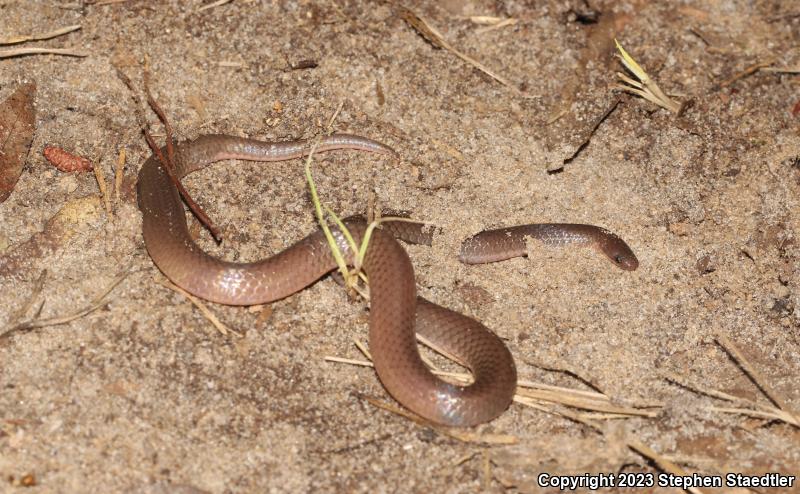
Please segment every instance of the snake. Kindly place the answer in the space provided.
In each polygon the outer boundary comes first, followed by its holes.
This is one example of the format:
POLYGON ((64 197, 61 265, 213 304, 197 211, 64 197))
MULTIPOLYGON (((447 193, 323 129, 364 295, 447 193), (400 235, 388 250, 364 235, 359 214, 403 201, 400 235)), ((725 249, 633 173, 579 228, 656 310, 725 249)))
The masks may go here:
MULTIPOLYGON (((433 232, 414 223, 391 222, 373 231, 360 265, 368 279, 370 297, 369 346, 376 374, 387 392, 404 407, 435 424, 464 427, 490 422, 509 407, 516 390, 517 374, 514 359, 502 339, 478 321, 417 296, 413 265, 396 236, 406 241, 430 244, 433 232), (449 382, 436 376, 420 357, 416 335, 422 336, 471 370, 472 382, 464 385, 449 382)), ((220 304, 247 306, 280 300, 307 287, 337 267, 324 233, 319 229, 274 256, 248 263, 229 262, 212 256, 202 250, 190 236, 181 195, 164 164, 154 154, 140 167, 137 188, 145 247, 156 266, 172 282, 196 296, 220 304)), ((639 265, 634 254, 623 240, 607 230, 592 225, 536 224, 487 231, 478 234, 463 243, 460 258, 465 263, 485 263, 526 255, 528 238, 549 246, 578 245, 596 248, 622 269, 633 270, 639 265)), ((271 162, 300 158, 311 153, 312 140, 270 142, 217 133, 175 143, 172 171, 177 180, 223 159, 271 162)), ((389 146, 369 138, 347 134, 333 134, 317 139, 315 152, 350 149, 397 157, 397 153, 389 146)), ((368 226, 363 219, 349 218, 343 224, 358 245, 368 226)), ((355 264, 355 256, 340 229, 334 226, 331 233, 349 264, 355 264)))

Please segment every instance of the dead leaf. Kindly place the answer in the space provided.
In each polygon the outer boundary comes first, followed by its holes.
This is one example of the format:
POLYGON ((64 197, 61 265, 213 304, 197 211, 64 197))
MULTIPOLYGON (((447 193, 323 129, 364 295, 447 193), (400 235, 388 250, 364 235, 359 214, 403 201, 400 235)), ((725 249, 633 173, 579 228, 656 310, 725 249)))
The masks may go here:
POLYGON ((19 86, 0 106, 0 203, 4 202, 12 192, 22 172, 24 161, 33 138, 35 117, 34 96, 36 87, 35 83, 27 83, 19 86))
POLYGON ((48 221, 42 231, 33 235, 30 239, 10 248, 0 256, 0 277, 15 274, 22 277, 24 272, 35 266, 36 262, 46 257, 65 245, 73 236, 84 232, 97 220, 102 209, 101 199, 96 195, 70 200, 48 221))

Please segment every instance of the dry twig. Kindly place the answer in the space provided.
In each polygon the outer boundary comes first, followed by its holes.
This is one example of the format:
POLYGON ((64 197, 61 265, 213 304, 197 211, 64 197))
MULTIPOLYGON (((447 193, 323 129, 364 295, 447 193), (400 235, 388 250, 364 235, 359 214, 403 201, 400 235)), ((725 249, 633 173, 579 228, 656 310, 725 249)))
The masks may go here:
POLYGON ((794 414, 783 399, 767 384, 766 380, 761 374, 746 358, 727 336, 723 334, 717 334, 715 339, 732 358, 734 358, 741 368, 751 380, 764 394, 769 400, 777 406, 779 410, 790 417, 789 422, 796 426, 800 426, 800 421, 794 414))
POLYGON ((518 438, 512 435, 489 433, 479 434, 468 430, 446 427, 433 424, 410 412, 385 401, 368 396, 359 394, 358 396, 367 401, 374 406, 388 411, 406 418, 418 424, 433 430, 447 436, 463 442, 496 445, 512 445, 518 443, 518 438))
POLYGON ((147 129, 144 129, 145 137, 149 145, 167 171, 170 178, 189 208, 203 225, 209 230, 216 241, 220 242, 222 239, 220 231, 216 228, 211 220, 201 207, 194 201, 175 173, 175 158, 173 134, 171 126, 164 112, 152 96, 149 87, 149 76, 147 71, 144 72, 144 89, 148 103, 152 109, 158 116, 165 128, 166 136, 166 146, 167 156, 165 157, 150 135, 147 129))
MULTIPOLYGON (((637 416, 651 417, 656 412, 614 406, 606 396, 600 393, 580 390, 565 390, 569 393, 536 393, 532 391, 518 389, 514 401, 550 414, 559 415, 589 427, 601 434, 606 433, 595 419, 610 419, 637 416), (561 403, 575 407, 609 412, 593 415, 579 413, 560 407, 539 403, 529 396, 535 396, 545 403, 561 403)), ((453 438, 469 443, 508 444, 515 444, 518 439, 514 436, 502 434, 478 435, 467 431, 435 425, 406 410, 387 402, 370 397, 359 395, 373 405, 409 419, 416 423, 453 438)), ((677 476, 689 476, 684 470, 637 439, 633 438, 624 441, 628 448, 655 463, 659 469, 677 476)), ((325 357, 326 361, 336 362, 362 366, 372 367, 372 362, 332 357, 325 357)), ((542 384, 531 383, 519 380, 518 387, 539 387, 543 390, 561 391, 565 389, 542 384)), ((456 377, 464 382, 472 378, 466 374, 442 372, 434 369, 434 373, 441 376, 456 377)), ((687 489, 691 494, 704 494, 700 489, 692 487, 687 489)), ((364 348, 361 353, 369 354, 364 348)))
MULTIPOLYGON (((753 401, 699 385, 691 382, 686 378, 669 372, 664 378, 697 393, 723 400, 739 405, 735 408, 710 406, 709 410, 722 413, 738 414, 770 420, 778 420, 800 428, 800 422, 797 417, 787 410, 757 403, 753 401)), ((732 351, 721 343, 719 344, 738 362, 740 358, 746 361, 741 353, 731 345, 732 351)), ((758 379, 763 382, 763 378, 757 373, 758 379)), ((763 390, 757 381, 756 386, 763 390)), ((729 339, 725 344, 730 344, 729 339)), ((749 363, 747 367, 753 367, 749 363)))
POLYGON ((432 26, 425 20, 409 9, 403 7, 399 7, 401 16, 410 26, 435 47, 447 50, 466 62, 507 87, 511 88, 521 96, 531 98, 532 96, 521 90, 504 77, 498 74, 487 66, 468 55, 458 50, 445 40, 443 36, 432 26))
POLYGON ((104 174, 100 166, 100 162, 98 159, 98 166, 94 166, 93 170, 99 190, 103 199, 105 209, 109 217, 113 216, 112 215, 112 211, 110 197, 104 174))
POLYGON ((483 25, 485 27, 478 28, 475 32, 480 34, 502 28, 515 25, 518 23, 518 19, 514 18, 504 18, 489 16, 471 16, 469 18, 472 23, 483 25))
POLYGON ((120 203, 120 192, 122 184, 124 177, 124 170, 126 163, 126 150, 123 146, 119 151, 118 160, 115 169, 115 202, 118 206, 120 203))
POLYGON ((0 45, 4 45, 17 44, 30 41, 37 41, 51 39, 77 30, 81 29, 81 25, 72 25, 42 34, 26 35, 21 35, 10 37, 11 38, 0 39, 0 45))
POLYGON ((201 12, 212 8, 224 5, 228 3, 232 2, 232 0, 217 0, 208 4, 204 5, 197 9, 197 12, 201 12))
POLYGON ((19 48, 17 49, 12 49, 0 51, 0 59, 19 56, 43 54, 48 54, 77 57, 86 57, 90 55, 85 52, 71 49, 45 48, 19 48))
POLYGON ((722 88, 726 87, 741 79, 749 76, 761 70, 766 68, 775 63, 776 59, 775 57, 769 57, 767 60, 750 65, 740 72, 719 83, 719 87, 722 88))
POLYGON ((796 66, 792 67, 766 67, 759 69, 764 72, 775 73, 798 74, 800 74, 800 66, 796 66))
POLYGON ((64 324, 80 318, 92 312, 105 305, 105 298, 131 273, 127 269, 118 275, 114 280, 105 290, 88 305, 74 312, 67 315, 41 319, 37 316, 33 319, 13 325, 5 329, 0 335, 0 340, 7 338, 16 333, 30 331, 37 328, 64 324))
MULTIPOLYGON (((9 327, 19 322, 30 309, 42 291, 44 286, 44 282, 47 276, 47 270, 44 269, 35 283, 27 301, 19 310, 12 314, 8 322, 9 327)), ((41 304, 37 312, 40 311, 43 306, 41 304)), ((38 317, 38 313, 37 315, 33 317, 38 317)))
POLYGON ((222 335, 227 336, 229 332, 239 337, 243 337, 242 334, 230 328, 219 320, 214 313, 203 304, 199 299, 180 287, 168 280, 164 279, 159 281, 159 284, 180 294, 187 298, 194 306, 198 308, 203 315, 222 335))
POLYGON ((216 241, 221 241, 221 234, 198 204, 196 204, 174 173, 174 143, 172 137, 172 130, 166 115, 151 94, 149 88, 147 71, 145 71, 144 82, 144 88, 148 103, 165 126, 167 156, 165 157, 161 149, 155 142, 152 135, 149 131, 140 99, 134 88, 131 79, 117 68, 117 75, 129 89, 134 100, 137 104, 137 114, 141 129, 149 146, 164 167, 174 184, 192 212, 198 219, 212 234, 216 241))
MULTIPOLYGON (((652 418, 656 416, 661 406, 654 406, 644 409, 614 405, 608 397, 600 393, 553 386, 519 379, 514 401, 533 408, 542 409, 544 404, 559 404, 594 412, 602 412, 593 416, 599 419, 610 419, 627 418, 635 416, 652 418)), ((325 357, 326 361, 334 362, 367 367, 372 367, 371 357, 365 346, 360 341, 355 340, 356 347, 371 361, 356 360, 329 356, 325 357)), ((462 384, 468 384, 473 381, 470 373, 449 372, 438 370, 429 360, 422 358, 434 374, 440 377, 451 378, 462 384)), ((418 341, 451 360, 463 365, 458 359, 417 334, 418 341)))
MULTIPOLYGON (((651 448, 636 439, 630 439, 626 441, 626 445, 632 450, 654 462, 660 469, 677 477, 687 477, 689 474, 677 465, 655 451, 651 448)), ((704 492, 695 487, 689 487, 685 489, 692 494, 701 494, 704 492)))

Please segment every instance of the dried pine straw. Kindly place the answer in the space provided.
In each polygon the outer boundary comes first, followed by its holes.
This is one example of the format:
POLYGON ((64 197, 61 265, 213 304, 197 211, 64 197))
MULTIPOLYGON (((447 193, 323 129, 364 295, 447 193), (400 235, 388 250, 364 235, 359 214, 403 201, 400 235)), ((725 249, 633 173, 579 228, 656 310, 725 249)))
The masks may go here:
POLYGON ((721 413, 738 414, 758 418, 781 421, 795 427, 800 427, 800 419, 788 406, 784 400, 767 384, 766 380, 758 370, 749 362, 741 351, 724 335, 720 334, 715 337, 717 342, 731 357, 756 386, 775 406, 770 406, 757 403, 751 400, 735 396, 691 382, 687 378, 671 373, 664 375, 665 379, 700 394, 723 400, 739 405, 738 407, 723 407, 711 406, 708 410, 721 413))
POLYGON ((526 98, 532 98, 533 96, 521 90, 507 79, 472 57, 458 50, 445 40, 443 36, 431 25, 424 19, 411 10, 402 6, 399 7, 400 15, 412 28, 435 47, 447 50, 469 64, 476 68, 505 86, 513 90, 519 95, 526 98))
POLYGON ((20 48, 18 49, 13 49, 0 51, 0 59, 27 55, 48 54, 77 57, 86 57, 90 55, 86 52, 70 49, 61 49, 55 48, 51 49, 47 48, 20 48))
POLYGON ((194 306, 198 308, 203 315, 219 332, 225 336, 227 336, 229 332, 239 337, 243 337, 242 334, 230 328, 220 321, 214 313, 209 309, 197 298, 178 286, 166 279, 155 280, 163 286, 172 290, 186 297, 194 306))
POLYGON ((93 171, 98 187, 103 199, 105 209, 108 216, 111 217, 112 215, 112 210, 110 197, 104 174, 100 166, 101 160, 98 160, 97 166, 93 166, 93 171))
POLYGON ((506 434, 486 433, 481 434, 470 431, 457 428, 452 428, 433 424, 412 413, 393 404, 376 398, 364 395, 358 395, 362 398, 374 406, 404 417, 418 424, 432 429, 442 434, 466 443, 474 443, 494 445, 512 445, 518 443, 518 437, 506 434))
MULTIPOLYGON (((716 341, 735 359, 742 369, 759 389, 781 410, 791 415, 789 408, 785 401, 767 384, 766 380, 756 368, 750 363, 736 346, 723 334, 716 335, 716 341)), ((797 426, 797 419, 793 417, 795 424, 797 426)))
POLYGON ((124 176, 124 170, 126 163, 126 150, 124 147, 120 147, 117 163, 115 169, 115 189, 114 187, 115 202, 118 206, 121 203, 120 198, 120 192, 124 176))
POLYGON ((51 39, 77 30, 81 29, 81 25, 72 25, 42 34, 26 35, 18 35, 3 39, 0 39, 0 45, 6 45, 17 44, 32 41, 37 41, 51 39))
POLYGON ((481 34, 506 27, 515 25, 518 23, 518 19, 514 18, 503 18, 491 16, 472 16, 468 19, 475 24, 483 25, 484 27, 476 29, 475 32, 481 34))
MULTIPOLYGON (((553 404, 563 405, 592 412, 601 412, 590 415, 596 419, 616 419, 633 417, 637 416, 651 418, 655 417, 660 409, 660 405, 643 408, 626 407, 613 404, 610 398, 598 392, 559 387, 530 381, 519 380, 514 401, 528 407, 539 409, 544 405, 553 404)), ((355 344, 359 350, 369 361, 359 360, 330 356, 325 357, 326 361, 366 367, 373 367, 370 355, 364 344, 355 339, 355 344)), ((452 379, 462 384, 472 383, 472 375, 467 373, 439 371, 428 359, 422 358, 435 375, 452 379)), ((448 354, 422 337, 418 336, 420 342, 442 355, 462 365, 454 356, 448 354)))
MULTIPOLYGON (((19 48, 0 51, 0 59, 19 56, 41 54, 49 54, 78 57, 85 57, 89 55, 83 52, 70 49, 46 48, 19 48)), ((50 39, 81 29, 81 25, 72 25, 66 27, 57 29, 46 33, 30 35, 18 35, 3 39, 0 39, 0 45, 7 45, 18 44, 33 41, 38 41, 50 39)))
POLYGON ((196 12, 201 12, 212 8, 224 5, 228 3, 232 2, 232 0, 218 0, 211 3, 204 5, 196 10, 198 11, 196 12))
POLYGON ((775 63, 776 59, 774 56, 767 58, 767 60, 753 64, 723 81, 719 83, 719 87, 722 88, 726 87, 741 79, 752 75, 761 70, 764 70, 775 63))
MULTIPOLYGON (((11 325, 0 332, 0 340, 7 338, 16 333, 28 331, 38 328, 65 324, 85 316, 98 309, 106 304, 106 297, 131 273, 127 268, 114 279, 108 287, 90 303, 82 308, 72 313, 65 315, 46 318, 39 318, 38 311, 35 317, 27 321, 11 325)), ((41 279, 37 284, 27 306, 31 303, 32 299, 40 293, 43 280, 43 275, 41 279)))
MULTIPOLYGON (((604 429, 595 421, 600 420, 629 418, 634 416, 650 418, 655 417, 661 406, 655 405, 648 410, 614 405, 606 395, 597 392, 558 387, 541 383, 519 380, 514 402, 548 413, 558 415, 590 427, 600 434, 604 434, 604 429), (560 405, 589 411, 591 413, 576 413, 560 405)), ((518 440, 516 436, 501 434, 479 434, 457 428, 446 427, 433 424, 411 412, 385 401, 370 397, 359 395, 374 406, 404 417, 418 424, 432 429, 444 435, 464 442, 497 445, 517 444, 518 440)), ((625 441, 625 446, 651 461, 661 470, 677 476, 688 476, 687 472, 634 437, 625 441)), ((325 361, 368 367, 373 367, 372 362, 331 356, 326 356, 325 361)), ((462 382, 471 382, 471 376, 466 373, 445 372, 432 368, 433 373, 440 376, 454 378, 462 382)), ((364 345, 356 339, 355 344, 364 355, 369 355, 364 345)), ((700 489, 692 487, 686 490, 693 494, 704 494, 700 489)), ((418 337, 419 341, 434 349, 438 350, 418 337)), ((460 464, 473 456, 461 458, 460 464)))
MULTIPOLYGON (((635 439, 629 439, 625 442, 629 448, 652 461, 661 469, 677 477, 687 477, 689 474, 677 465, 656 452, 646 445, 635 439)), ((703 491, 695 487, 689 487, 685 489, 692 494, 703 494, 703 491)))
POLYGON ((800 66, 796 66, 792 67, 766 67, 759 69, 763 72, 775 73, 796 74, 800 74, 800 66))

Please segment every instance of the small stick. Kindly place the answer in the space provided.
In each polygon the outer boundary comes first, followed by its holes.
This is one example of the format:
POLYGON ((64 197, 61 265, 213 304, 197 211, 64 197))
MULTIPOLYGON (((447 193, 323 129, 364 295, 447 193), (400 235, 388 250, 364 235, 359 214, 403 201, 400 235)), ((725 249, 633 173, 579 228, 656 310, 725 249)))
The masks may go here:
MULTIPOLYGON (((686 477, 688 473, 674 463, 657 453, 648 446, 635 439, 631 439, 626 441, 627 446, 631 449, 654 462, 661 469, 678 477, 686 477)), ((693 494, 703 494, 703 492, 695 487, 687 487, 686 490, 693 494)))
POLYGON ((773 409, 774 412, 755 410, 744 408, 712 407, 714 406, 708 408, 716 412, 746 415, 752 417, 763 418, 771 420, 777 420, 785 422, 800 428, 800 423, 792 416, 786 412, 778 409, 773 409))
POLYGON ((65 324, 88 314, 105 305, 104 299, 131 273, 127 269, 115 278, 115 279, 103 293, 95 298, 93 302, 81 309, 71 314, 63 316, 59 316, 43 319, 35 319, 14 325, 0 333, 0 340, 10 337, 13 333, 32 330, 36 328, 65 324))
POLYGON ((590 391, 556 386, 520 379, 517 383, 518 386, 524 388, 530 388, 555 391, 562 393, 566 393, 591 399, 597 400, 610 401, 610 398, 604 394, 594 391, 590 391))
POLYGON ((371 361, 367 361, 331 356, 327 356, 323 359, 329 362, 340 363, 358 366, 369 367, 374 367, 371 361))
POLYGON ((98 160, 98 166, 93 166, 93 172, 97 182, 99 190, 103 198, 104 206, 109 217, 112 215, 111 203, 109 194, 104 174, 100 167, 100 163, 98 160))
MULTIPOLYGON (((677 476, 684 477, 688 474, 681 468, 653 450, 649 447, 638 440, 634 439, 625 439, 624 444, 630 449, 644 457, 654 462, 659 469, 677 476)), ((590 427, 599 433, 604 435, 604 430, 595 422, 585 418, 578 414, 566 410, 542 409, 546 412, 561 415, 574 421, 590 427)), ((693 494, 702 494, 704 492, 694 487, 690 487, 686 490, 693 494)))
MULTIPOLYGON (((149 146, 164 167, 173 182, 193 213, 209 230, 217 241, 221 240, 218 230, 213 225, 208 217, 203 211, 192 199, 181 183, 175 175, 172 168, 149 132, 145 117, 143 112, 141 100, 135 91, 132 82, 129 77, 118 68, 115 69, 120 80, 129 88, 132 97, 137 105, 137 115, 140 127, 149 146)), ((157 112, 160 118, 164 114, 156 102, 157 112)))
POLYGON ((4 39, 0 39, 0 45, 8 45, 21 43, 31 41, 47 40, 81 29, 81 25, 72 25, 45 33, 36 35, 20 35, 4 39))
POLYGON ((212 8, 224 5, 228 3, 232 2, 232 0, 218 0, 211 3, 205 5, 199 8, 198 8, 197 12, 201 12, 212 8))
POLYGON ((242 68, 246 66, 244 63, 235 61, 220 61, 216 63, 218 66, 226 68, 242 68))
POLYGON ((124 170, 126 163, 126 149, 124 147, 120 148, 120 149, 115 171, 115 200, 116 204, 120 204, 120 192, 124 176, 124 170))
POLYGON ((439 433, 466 443, 476 443, 502 445, 510 445, 517 444, 519 439, 515 436, 504 434, 477 434, 473 432, 438 425, 434 424, 411 412, 384 401, 369 396, 357 394, 358 397, 365 400, 374 406, 406 418, 420 425, 431 429, 439 433))
POLYGON ((793 67, 766 67, 759 70, 764 72, 775 73, 779 73, 796 74, 800 73, 800 66, 793 67))
POLYGON ((480 484, 481 486, 481 490, 485 492, 489 490, 490 484, 493 477, 491 473, 491 463, 489 455, 486 449, 481 452, 482 476, 480 484))
POLYGON ((608 402, 598 401, 577 397, 571 396, 567 394, 542 390, 522 389, 518 389, 517 394, 520 398, 556 403, 575 408, 598 412, 609 413, 617 415, 634 416, 639 416, 653 418, 658 415, 658 410, 641 410, 634 408, 617 406, 608 402))
MULTIPOLYGON (((575 408, 604 412, 609 416, 605 418, 626 418, 632 416, 655 417, 658 412, 654 410, 643 410, 626 407, 621 407, 611 404, 609 399, 603 396, 599 399, 595 396, 586 397, 582 391, 565 388, 560 388, 537 383, 523 381, 518 383, 518 388, 513 400, 527 406, 538 408, 533 400, 561 404, 575 408), (523 387, 540 388, 537 390, 518 389, 523 387)), ((471 374, 441 371, 431 365, 431 370, 436 376, 453 378, 464 383, 468 383, 473 380, 471 374)), ((367 367, 374 367, 373 362, 329 356, 325 356, 324 361, 367 367)), ((363 354, 368 355, 366 348, 358 340, 354 340, 356 345, 363 354)))
POLYGON ((743 405, 750 408, 745 408, 709 407, 710 410, 723 413, 736 413, 756 417, 782 421, 795 426, 800 427, 800 421, 790 413, 775 407, 764 405, 719 391, 702 387, 696 384, 691 383, 684 378, 675 374, 669 373, 665 375, 666 379, 697 393, 743 405))
POLYGON ((47 270, 46 269, 41 272, 39 277, 36 281, 27 301, 21 308, 10 317, 9 321, 9 325, 12 325, 16 323, 29 311, 37 297, 41 294, 47 274, 47 270))
POLYGON ((482 34, 494 30, 500 29, 504 27, 516 25, 518 23, 518 19, 514 18, 507 18, 495 23, 481 28, 476 29, 475 33, 482 34))
MULTIPOLYGON (((626 440, 626 446, 641 455, 651 460, 662 470, 677 476, 686 476, 686 472, 681 468, 636 439, 626 440)), ((427 426, 436 431, 466 442, 474 442, 471 436, 468 440, 461 433, 457 435, 449 429, 431 424, 412 413, 376 399, 362 395, 372 405, 405 417, 419 424, 427 426)), ((558 410, 538 405, 529 401, 530 398, 515 394, 514 401, 521 403, 546 412, 558 414, 590 427, 603 435, 603 430, 594 420, 586 418, 582 415, 566 410, 558 410)), ((371 363, 333 357, 326 357, 326 360, 365 366, 371 366, 371 363)), ((692 487, 686 490, 694 494, 703 494, 701 490, 692 487)), ((618 418, 616 414, 611 414, 608 418, 618 418)), ((515 436, 506 436, 510 438, 516 441, 515 436)), ((510 444, 501 441, 500 444, 510 444)), ((491 444, 498 444, 496 441, 491 444)))
POLYGON ((52 49, 48 48, 21 48, 17 49, 12 49, 0 51, 0 59, 19 56, 43 54, 49 54, 76 57, 86 57, 90 55, 84 52, 71 49, 60 49, 56 48, 52 49))
POLYGON ((480 62, 455 48, 449 43, 444 38, 440 33, 425 20, 411 10, 404 7, 400 7, 400 15, 414 30, 436 47, 449 51, 467 63, 478 69, 505 86, 516 91, 521 96, 528 98, 532 98, 533 96, 521 90, 504 77, 498 74, 480 62))
POLYGON ((360 352, 369 360, 368 365, 372 367, 372 358, 371 354, 364 344, 358 340, 354 338, 354 343, 360 352))
POLYGON ((444 349, 440 347, 421 335, 417 334, 416 337, 419 342, 447 358, 457 363, 463 367, 467 367, 465 363, 454 355, 448 352, 444 349))
POLYGON ((697 384, 689 382, 686 378, 673 373, 667 373, 664 378, 688 389, 711 397, 733 402, 746 404, 752 406, 762 406, 749 400, 716 390, 703 387, 697 384))
POLYGON ((762 69, 766 68, 776 62, 775 57, 770 57, 765 61, 753 64, 749 66, 742 71, 727 79, 719 84, 719 87, 722 88, 726 87, 741 79, 751 75, 762 69))
POLYGON ((196 307, 200 310, 204 317, 209 320, 212 324, 222 335, 227 336, 229 332, 239 337, 244 336, 238 332, 231 329, 219 320, 213 312, 209 309, 197 298, 185 290, 168 280, 160 280, 159 283, 163 286, 172 290, 184 296, 196 307))
POLYGON ((767 397, 771 401, 780 409, 788 414, 797 420, 785 402, 771 389, 762 375, 749 362, 736 346, 724 335, 724 334, 718 333, 715 337, 716 341, 725 349, 727 353, 733 357, 748 376, 753 382, 767 397))
POLYGON ((170 165, 174 170, 175 159, 174 152, 174 144, 172 128, 164 112, 152 96, 149 86, 149 72, 145 69, 143 76, 143 82, 145 94, 149 105, 158 116, 165 128, 166 136, 167 157, 170 165))

